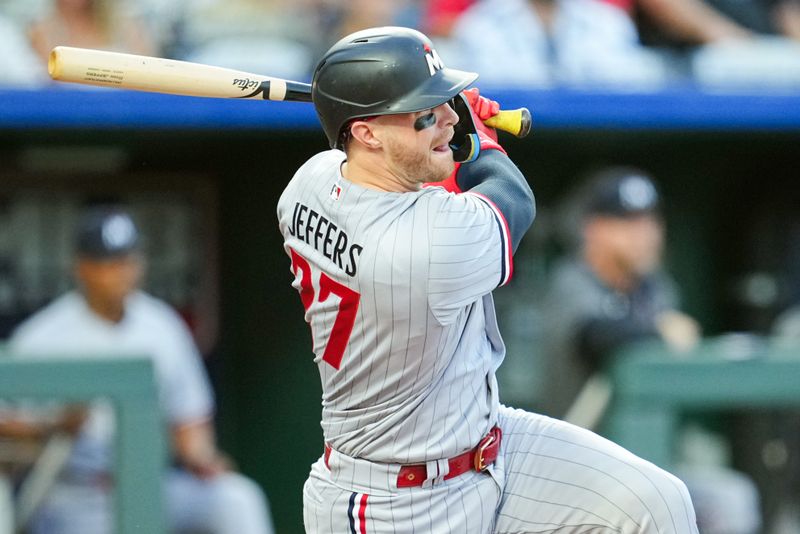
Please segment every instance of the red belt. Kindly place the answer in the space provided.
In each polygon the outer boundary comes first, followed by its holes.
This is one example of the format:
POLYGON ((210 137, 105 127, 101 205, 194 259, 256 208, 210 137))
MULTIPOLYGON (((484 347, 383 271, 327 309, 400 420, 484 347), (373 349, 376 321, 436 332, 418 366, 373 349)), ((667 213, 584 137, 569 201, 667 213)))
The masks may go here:
MULTIPOLYGON (((449 468, 448 474, 443 478, 446 480, 459 476, 473 469, 478 472, 484 472, 497 458, 502 435, 501 429, 495 425, 476 447, 448 460, 449 468)), ((427 477, 427 468, 425 464, 403 465, 398 473, 397 486, 401 488, 422 486, 427 477)), ((331 450, 330 446, 326 445, 325 450, 325 462, 327 466, 331 450)))

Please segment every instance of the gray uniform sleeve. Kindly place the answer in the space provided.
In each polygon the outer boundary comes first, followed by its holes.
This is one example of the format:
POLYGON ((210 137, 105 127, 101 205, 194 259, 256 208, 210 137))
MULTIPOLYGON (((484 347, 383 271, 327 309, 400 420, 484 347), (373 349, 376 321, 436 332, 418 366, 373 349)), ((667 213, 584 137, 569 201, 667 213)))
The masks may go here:
POLYGON ((428 229, 429 239, 427 294, 430 309, 441 324, 448 324, 465 307, 510 280, 513 267, 510 235, 503 215, 491 201, 482 195, 469 193, 459 194, 437 192, 428 206, 432 223, 428 229))

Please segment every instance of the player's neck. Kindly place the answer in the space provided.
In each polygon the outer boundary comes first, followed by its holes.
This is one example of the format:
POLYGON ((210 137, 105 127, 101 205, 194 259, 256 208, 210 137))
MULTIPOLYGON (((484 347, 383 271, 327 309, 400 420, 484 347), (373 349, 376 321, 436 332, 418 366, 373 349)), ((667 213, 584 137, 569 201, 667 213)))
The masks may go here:
POLYGON ((125 313, 124 302, 120 301, 99 298, 99 297, 85 293, 84 296, 91 311, 98 316, 106 321, 116 324, 122 321, 125 313))
POLYGON ((363 157, 349 158, 342 165, 341 169, 343 177, 352 183, 370 189, 389 192, 404 192, 415 191, 419 189, 419 184, 405 179, 383 164, 382 158, 373 157, 365 154, 363 157))
POLYGON ((637 282, 637 277, 627 270, 622 267, 612 256, 592 249, 587 249, 584 254, 584 258, 591 270, 602 283, 614 290, 623 293, 628 293, 634 288, 637 282))

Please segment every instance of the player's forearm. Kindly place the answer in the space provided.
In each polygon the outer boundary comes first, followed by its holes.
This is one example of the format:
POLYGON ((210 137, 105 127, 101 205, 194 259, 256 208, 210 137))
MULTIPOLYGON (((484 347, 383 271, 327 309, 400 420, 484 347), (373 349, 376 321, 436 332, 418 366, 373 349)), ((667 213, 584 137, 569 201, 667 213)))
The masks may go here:
POLYGON ((461 166, 457 176, 457 181, 461 190, 480 193, 490 199, 503 214, 508 225, 512 243, 515 252, 521 239, 532 223, 535 216, 535 201, 533 193, 524 176, 512 161, 504 154, 497 150, 488 150, 481 153, 480 157, 475 161, 461 166))
POLYGON ((781 33, 793 39, 800 40, 800 1, 794 0, 785 0, 777 5, 773 10, 773 16, 776 25, 781 33))
POLYGON ((13 419, 0 420, 0 437, 15 439, 41 439, 47 435, 48 430, 44 425, 34 424, 24 421, 13 419))
POLYGON ((640 8, 646 15, 665 28, 666 32, 680 39, 695 43, 706 43, 735 38, 746 38, 750 36, 750 32, 713 8, 698 0, 640 0, 640 8))
POLYGON ((177 462, 190 471, 200 476, 210 476, 226 469, 225 460, 216 448, 214 432, 210 422, 202 422, 182 425, 174 428, 173 435, 174 456, 177 462))
POLYGON ((76 435, 80 430, 88 415, 87 409, 83 406, 67 406, 57 418, 43 417, 35 418, 21 417, 11 414, 0 415, 0 437, 24 440, 34 440, 43 439, 58 432, 76 435))

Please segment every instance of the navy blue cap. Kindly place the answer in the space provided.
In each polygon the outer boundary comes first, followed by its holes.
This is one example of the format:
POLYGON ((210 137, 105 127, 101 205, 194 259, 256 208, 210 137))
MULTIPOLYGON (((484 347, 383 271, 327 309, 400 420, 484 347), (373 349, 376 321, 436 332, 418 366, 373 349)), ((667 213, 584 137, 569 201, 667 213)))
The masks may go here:
POLYGON ((617 217, 630 217, 645 214, 658 212, 660 203, 659 194, 653 180, 643 172, 636 169, 620 168, 602 172, 591 181, 587 193, 585 211, 586 215, 601 215, 617 217))
POLYGON ((108 259, 120 257, 130 254, 139 247, 139 233, 130 215, 120 209, 106 208, 95 208, 86 213, 79 223, 76 238, 76 252, 78 256, 94 259, 108 259))

